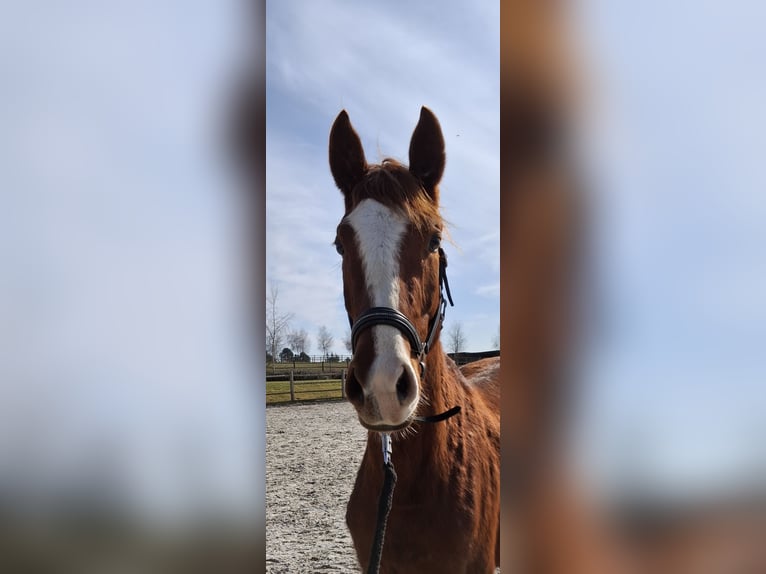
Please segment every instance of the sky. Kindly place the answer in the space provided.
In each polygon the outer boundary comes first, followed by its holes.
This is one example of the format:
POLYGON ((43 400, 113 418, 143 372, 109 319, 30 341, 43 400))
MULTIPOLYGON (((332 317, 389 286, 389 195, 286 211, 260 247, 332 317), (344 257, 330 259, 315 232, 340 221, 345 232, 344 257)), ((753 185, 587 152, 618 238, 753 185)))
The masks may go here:
POLYGON ((79 0, 66 3, 0 3, 0 126, 0 391, 0 486, 25 490, 27 496, 66 494, 83 486, 111 489, 140 514, 160 520, 186 518, 203 506, 236 516, 250 516, 259 499, 252 486, 258 479, 256 451, 263 448, 263 434, 253 427, 256 389, 250 370, 241 276, 245 269, 237 229, 242 228, 230 166, 221 153, 221 124, 237 71, 242 6, 236 2, 94 2, 79 0))
POLYGON ((378 162, 389 156, 406 162, 410 138, 424 104, 438 116, 445 137, 447 161, 441 188, 442 213, 449 223, 448 274, 455 307, 448 309, 443 333, 459 322, 466 334, 466 351, 491 350, 499 329, 499 10, 498 2, 390 2, 383 7, 373 2, 330 2, 269 1, 267 9, 267 282, 278 287, 280 311, 293 314, 293 329, 306 329, 313 343, 308 354, 320 354, 315 337, 320 326, 327 326, 335 338, 334 352, 348 354, 343 342, 349 327, 343 301, 340 258, 332 244, 343 210, 343 198, 333 182, 328 163, 328 138, 332 121, 345 108, 362 140, 368 162, 378 162))
POLYGON ((574 14, 584 60, 583 83, 587 86, 583 150, 589 166, 595 208, 591 241, 597 278, 592 295, 599 315, 585 368, 582 419, 594 457, 600 465, 646 467, 648 487, 658 483, 676 491, 719 486, 746 478, 766 482, 766 367, 762 344, 766 339, 766 203, 763 155, 766 144, 766 117, 762 105, 766 92, 766 76, 761 72, 765 41, 759 24, 766 15, 764 5, 755 2, 697 3, 692 11, 685 4, 651 1, 635 5, 598 0, 581 0, 574 14))

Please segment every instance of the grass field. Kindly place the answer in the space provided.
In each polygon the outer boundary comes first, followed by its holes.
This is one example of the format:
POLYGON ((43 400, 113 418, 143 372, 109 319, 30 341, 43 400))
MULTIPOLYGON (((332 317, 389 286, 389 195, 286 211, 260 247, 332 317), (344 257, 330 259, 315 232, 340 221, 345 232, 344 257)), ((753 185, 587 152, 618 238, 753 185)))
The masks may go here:
MULTIPOLYGON (((299 381, 294 383, 295 395, 296 401, 305 400, 336 399, 342 399, 340 378, 331 380, 321 380, 299 381)), ((286 381, 266 382, 266 403, 270 404, 290 401, 290 383, 286 381)))

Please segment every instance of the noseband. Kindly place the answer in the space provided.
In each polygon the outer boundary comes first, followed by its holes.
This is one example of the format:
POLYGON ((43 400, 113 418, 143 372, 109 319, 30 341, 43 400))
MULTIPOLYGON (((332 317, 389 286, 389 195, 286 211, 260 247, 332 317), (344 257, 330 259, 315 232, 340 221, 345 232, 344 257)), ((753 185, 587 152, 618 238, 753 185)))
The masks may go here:
POLYGON ((404 314, 397 310, 389 307, 373 307, 364 312, 353 322, 350 316, 351 332, 352 354, 355 353, 357 342, 361 332, 376 325, 386 325, 398 329, 410 342, 412 356, 416 357, 420 365, 420 375, 423 376, 425 372, 425 358, 428 352, 432 347, 434 340, 443 323, 448 299, 450 306, 454 306, 446 274, 446 257, 443 250, 439 248, 440 263, 439 268, 439 305, 436 313, 429 322, 429 330, 426 340, 423 342, 413 324, 404 314), (443 297, 446 289, 447 300, 443 297))

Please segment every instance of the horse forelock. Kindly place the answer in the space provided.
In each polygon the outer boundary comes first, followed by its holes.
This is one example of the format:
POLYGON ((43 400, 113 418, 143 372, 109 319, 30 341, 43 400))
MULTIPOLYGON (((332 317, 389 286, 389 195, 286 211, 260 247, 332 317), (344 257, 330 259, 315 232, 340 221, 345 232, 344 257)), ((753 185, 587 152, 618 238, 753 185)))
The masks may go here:
POLYGON ((372 199, 403 215, 422 234, 430 233, 443 227, 444 222, 440 212, 438 202, 431 197, 417 178, 410 172, 408 168, 396 160, 388 158, 383 160, 380 164, 370 165, 364 179, 353 190, 351 194, 351 205, 355 206, 366 199, 372 199))

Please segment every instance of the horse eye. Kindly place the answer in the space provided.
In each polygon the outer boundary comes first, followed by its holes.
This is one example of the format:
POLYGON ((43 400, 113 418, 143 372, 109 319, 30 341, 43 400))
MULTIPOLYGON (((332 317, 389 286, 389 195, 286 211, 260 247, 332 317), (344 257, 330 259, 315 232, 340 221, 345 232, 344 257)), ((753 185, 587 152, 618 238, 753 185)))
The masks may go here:
POLYGON ((334 244, 339 255, 343 256, 344 254, 344 250, 342 245, 336 240, 336 242, 334 242, 334 244))
POLYGON ((441 236, 440 238, 439 234, 434 234, 431 238, 429 244, 429 251, 433 253, 434 252, 435 252, 439 249, 441 241, 441 236))

